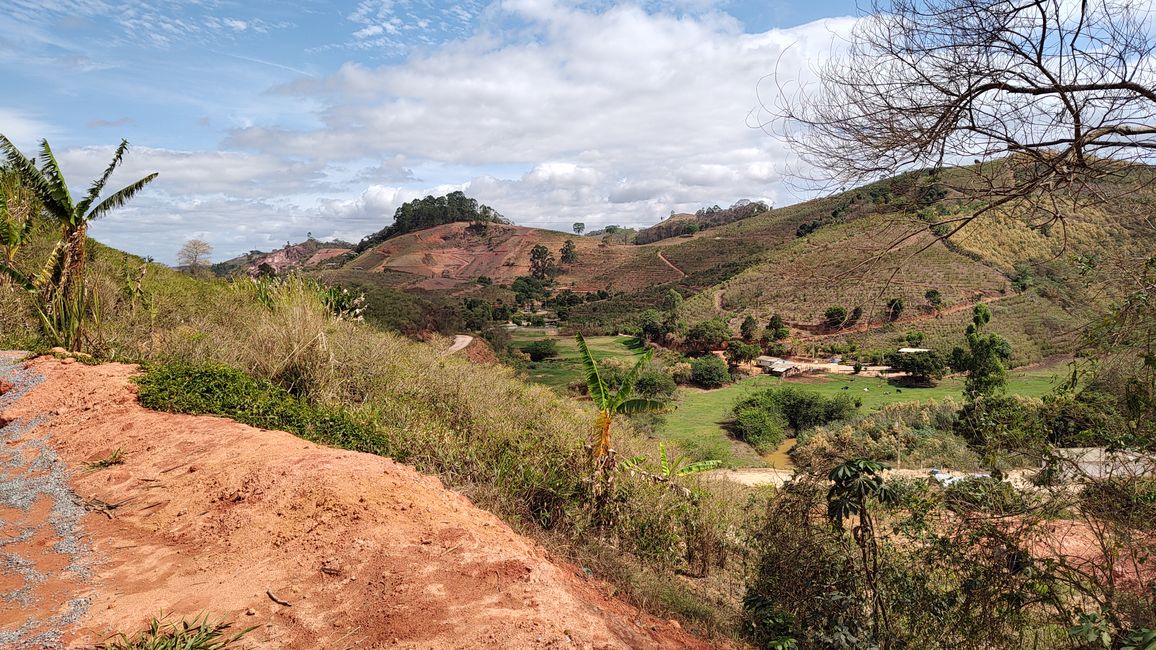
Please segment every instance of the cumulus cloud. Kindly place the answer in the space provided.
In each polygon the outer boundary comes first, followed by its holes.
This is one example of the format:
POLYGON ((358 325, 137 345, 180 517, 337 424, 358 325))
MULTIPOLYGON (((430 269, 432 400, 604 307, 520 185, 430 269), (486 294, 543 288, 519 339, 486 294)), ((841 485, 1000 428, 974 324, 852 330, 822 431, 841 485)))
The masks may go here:
POLYGON ((788 153, 749 119, 760 80, 775 69, 804 76, 850 26, 850 19, 824 21, 786 30, 747 35, 732 17, 716 13, 693 15, 652 14, 634 5, 592 11, 538 0, 502 2, 500 11, 528 26, 515 37, 486 31, 397 65, 374 67, 349 62, 333 74, 316 79, 302 79, 274 88, 273 93, 322 103, 319 128, 299 130, 260 126, 234 130, 226 142, 231 146, 274 155, 311 156, 332 161, 386 154, 447 163, 480 171, 468 181, 472 192, 520 222, 543 222, 545 214, 565 213, 597 222, 596 214, 620 222, 650 220, 653 214, 746 198, 773 199, 786 192, 778 173, 788 153), (530 169, 519 179, 500 179, 486 173, 486 167, 499 164, 530 169))

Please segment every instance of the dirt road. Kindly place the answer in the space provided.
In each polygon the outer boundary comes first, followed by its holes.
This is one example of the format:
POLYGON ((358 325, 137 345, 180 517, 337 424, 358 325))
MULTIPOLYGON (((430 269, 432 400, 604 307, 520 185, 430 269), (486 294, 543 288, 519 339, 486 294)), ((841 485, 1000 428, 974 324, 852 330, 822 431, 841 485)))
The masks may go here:
POLYGON ((474 337, 467 335, 459 334, 454 336, 454 343, 446 350, 442 354, 447 356, 462 350, 466 348, 474 339, 474 337))

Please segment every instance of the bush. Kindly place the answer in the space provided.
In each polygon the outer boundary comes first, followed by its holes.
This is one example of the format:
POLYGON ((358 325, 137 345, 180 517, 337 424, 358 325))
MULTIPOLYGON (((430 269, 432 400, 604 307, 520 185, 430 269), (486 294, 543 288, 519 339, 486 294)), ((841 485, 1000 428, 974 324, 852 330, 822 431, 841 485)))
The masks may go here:
POLYGON ((637 378, 634 389, 639 396, 650 398, 668 398, 673 395, 677 387, 675 381, 670 374, 657 369, 649 369, 641 372, 637 378))
POLYGON ((731 332, 729 325, 723 319, 715 318, 694 325, 688 331, 684 341, 690 348, 698 352, 703 353, 720 348, 724 342, 730 338, 731 332))
POLYGON ((787 437, 788 422, 779 410, 762 408, 753 405, 735 409, 733 429, 736 437, 750 444, 761 453, 769 453, 778 447, 787 437))
POLYGON ((963 439, 953 433, 959 404, 949 399, 927 403, 910 402, 890 404, 879 411, 854 420, 822 426, 800 434, 797 446, 791 451, 792 461, 798 467, 821 473, 851 458, 861 458, 908 467, 940 467, 961 470, 979 469, 979 459, 963 439))
POLYGON ((846 308, 839 306, 833 306, 826 309, 824 313, 824 321, 827 326, 831 328, 838 328, 842 326, 847 319, 848 314, 846 308))
POLYGON ((946 506, 957 513, 981 512, 998 515, 1010 515, 1025 512, 1026 506, 1023 496, 1009 483, 989 477, 969 477, 954 482, 945 489, 944 497, 946 506))
POLYGON ((691 365, 691 382, 705 388, 716 388, 730 382, 731 378, 726 362, 713 355, 694 359, 691 365))
POLYGON ((955 431, 974 446, 982 450, 994 459, 1005 452, 1017 453, 1039 451, 1046 439, 1037 406, 1029 401, 1007 396, 979 397, 965 404, 960 411, 955 431))
POLYGON ((680 362, 673 364, 670 368, 671 377, 677 385, 684 385, 692 383, 693 379, 692 374, 692 364, 688 362, 680 362))
POLYGON ((780 414, 796 434, 815 426, 850 417, 856 412, 858 407, 851 395, 840 395, 833 397, 826 397, 821 394, 792 386, 783 386, 760 391, 741 401, 733 408, 736 414, 742 409, 755 408, 780 414))
POLYGON ((948 369, 948 360, 946 356, 935 350, 925 352, 905 353, 897 353, 888 355, 887 362, 893 370, 907 373, 909 382, 929 385, 943 378, 948 369))
POLYGON ((522 351, 529 355, 531 361, 538 362, 558 355, 557 341, 551 338, 549 339, 542 339, 523 346, 522 351))

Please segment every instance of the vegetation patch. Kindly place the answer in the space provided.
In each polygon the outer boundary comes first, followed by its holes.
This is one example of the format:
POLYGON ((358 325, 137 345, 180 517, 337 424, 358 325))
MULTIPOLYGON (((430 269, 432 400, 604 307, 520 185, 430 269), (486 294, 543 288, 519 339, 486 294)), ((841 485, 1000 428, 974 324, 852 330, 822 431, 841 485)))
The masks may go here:
POLYGON ((384 455, 392 453, 388 441, 369 424, 361 421, 341 409, 315 405, 266 380, 253 377, 233 368, 219 364, 194 365, 179 362, 150 365, 145 374, 135 379, 140 388, 139 397, 142 406, 156 410, 177 413, 220 415, 259 428, 288 431, 313 442, 354 450, 384 455))

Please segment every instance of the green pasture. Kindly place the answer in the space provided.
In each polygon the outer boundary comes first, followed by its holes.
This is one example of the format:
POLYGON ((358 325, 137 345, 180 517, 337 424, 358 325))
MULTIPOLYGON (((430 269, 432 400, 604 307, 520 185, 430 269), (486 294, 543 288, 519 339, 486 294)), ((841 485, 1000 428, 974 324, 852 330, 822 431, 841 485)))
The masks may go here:
MULTIPOLYGON (((786 380, 761 374, 715 390, 680 388, 677 408, 666 416, 666 424, 660 431, 661 437, 675 442, 695 459, 717 459, 736 467, 765 465, 764 461, 745 444, 734 441, 723 428, 734 404, 751 392, 779 385, 793 385, 830 396, 849 392, 862 402, 861 413, 877 410, 888 404, 906 401, 921 401, 951 398, 962 401, 962 378, 948 378, 931 387, 897 387, 878 377, 830 375, 786 380)), ((1040 397, 1051 391, 1057 376, 1064 372, 1066 366, 1060 365, 1017 370, 1010 372, 1008 393, 1031 397, 1040 397)))
MULTIPOLYGON (((528 363, 526 367, 527 378, 532 382, 563 390, 572 383, 584 381, 584 374, 576 341, 572 336, 560 336, 541 329, 521 328, 511 332, 511 346, 515 349, 520 349, 528 343, 545 338, 557 339, 559 356, 548 360, 528 363)), ((586 338, 587 345, 595 359, 600 360, 612 357, 620 357, 630 362, 645 351, 632 336, 597 336, 586 338)))

